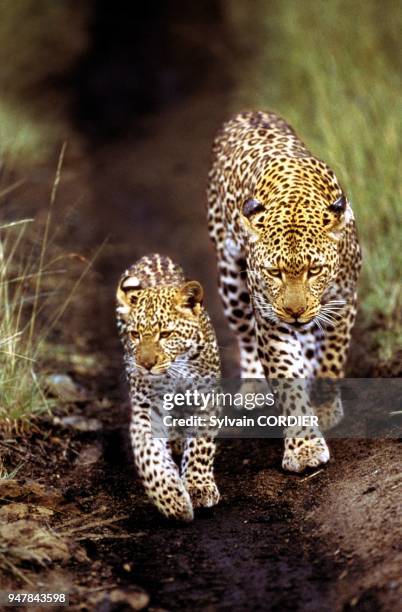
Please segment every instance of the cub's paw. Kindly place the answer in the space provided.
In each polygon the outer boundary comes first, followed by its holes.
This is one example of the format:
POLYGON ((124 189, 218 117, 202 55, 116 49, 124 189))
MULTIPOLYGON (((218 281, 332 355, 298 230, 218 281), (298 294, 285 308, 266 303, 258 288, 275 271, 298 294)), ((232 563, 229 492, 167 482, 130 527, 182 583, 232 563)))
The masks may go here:
POLYGON ((187 483, 186 486, 189 494, 191 498, 192 502, 194 508, 211 507, 218 504, 220 498, 220 494, 214 480, 209 480, 203 483, 187 483))
POLYGON ((192 503, 191 498, 181 479, 179 479, 173 483, 169 483, 169 486, 156 498, 151 494, 156 506, 160 512, 170 519, 186 522, 191 522, 194 518, 193 504, 192 503))
POLYGON ((301 472, 308 467, 316 467, 327 462, 330 456, 328 447, 323 437, 321 436, 308 439, 304 438, 285 438, 285 450, 282 465, 282 469, 294 472, 301 472))

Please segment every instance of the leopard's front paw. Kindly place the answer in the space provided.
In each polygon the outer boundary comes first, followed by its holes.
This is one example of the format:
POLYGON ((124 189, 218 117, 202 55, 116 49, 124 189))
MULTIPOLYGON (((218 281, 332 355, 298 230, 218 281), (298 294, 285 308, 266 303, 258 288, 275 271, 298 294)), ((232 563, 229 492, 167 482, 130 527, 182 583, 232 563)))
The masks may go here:
POLYGON ((218 504, 220 498, 220 494, 218 489, 213 479, 207 481, 202 483, 186 483, 186 487, 189 494, 191 498, 192 502, 194 508, 211 507, 218 504))
POLYGON ((329 461, 330 454, 328 447, 323 436, 310 438, 285 438, 285 450, 282 465, 283 469, 294 472, 301 472, 308 467, 316 467, 329 461))

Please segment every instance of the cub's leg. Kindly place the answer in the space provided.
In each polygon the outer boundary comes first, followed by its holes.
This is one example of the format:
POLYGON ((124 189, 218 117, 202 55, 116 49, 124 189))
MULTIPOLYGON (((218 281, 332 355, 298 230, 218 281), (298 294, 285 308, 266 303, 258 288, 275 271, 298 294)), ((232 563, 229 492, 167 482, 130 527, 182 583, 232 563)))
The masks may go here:
POLYGON ((136 467, 146 492, 161 513, 170 518, 188 522, 193 520, 193 509, 190 496, 186 489, 180 476, 178 468, 173 459, 169 448, 167 439, 153 437, 151 429, 150 407, 143 410, 134 410, 130 427, 130 434, 136 467))
MULTIPOLYGON (((274 385, 285 416, 304 416, 315 417, 314 410, 309 398, 308 383, 309 372, 303 351, 303 343, 296 332, 289 330, 284 326, 274 326, 266 321, 259 321, 257 336, 259 356, 267 378, 276 379, 274 385)), ((300 472, 309 467, 315 467, 330 460, 328 447, 318 427, 312 424, 307 426, 297 426, 287 427, 284 433, 285 439, 284 443, 285 449, 282 466, 286 470, 300 472)))
POLYGON ((240 253, 236 254, 232 246, 231 253, 229 248, 217 251, 219 278, 218 283, 219 291, 223 304, 225 314, 231 329, 236 335, 238 341, 240 354, 240 375, 242 379, 264 378, 264 373, 258 356, 255 333, 255 319, 246 282, 246 262, 240 253))
POLYGON ((183 480, 191 498, 194 508, 201 507, 210 507, 218 503, 220 496, 218 489, 215 483, 213 472, 213 464, 215 452, 215 443, 211 437, 203 436, 204 437, 186 439, 185 444, 181 467, 183 480))

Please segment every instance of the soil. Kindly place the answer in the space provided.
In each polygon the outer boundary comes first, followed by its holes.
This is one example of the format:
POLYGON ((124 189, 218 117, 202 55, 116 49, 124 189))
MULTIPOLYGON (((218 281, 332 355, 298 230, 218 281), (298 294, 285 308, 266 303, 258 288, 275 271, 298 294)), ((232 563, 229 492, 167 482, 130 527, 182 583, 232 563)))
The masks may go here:
MULTIPOLYGON (((83 283, 80 298, 63 320, 75 346, 94 359, 99 368, 71 361, 67 372, 83 390, 81 398, 60 404, 53 415, 39 419, 28 433, 2 437, 5 465, 22 465, 13 481, 22 489, 0 495, 5 506, 15 502, 51 508, 54 514, 46 521, 69 545, 70 558, 40 564, 27 560, 20 567, 34 587, 61 588, 70 592, 71 609, 106 611, 136 609, 183 611, 259 610, 344 611, 391 611, 400 609, 402 590, 400 571, 402 557, 398 491, 399 445, 396 440, 338 440, 331 443, 332 459, 326 468, 300 475, 285 474, 281 469, 282 442, 278 440, 222 440, 216 459, 216 477, 223 498, 217 508, 198 512, 194 523, 185 526, 164 520, 147 500, 136 477, 128 441, 129 410, 119 343, 116 337, 113 316, 115 284, 123 269, 146 252, 160 251, 181 262, 188 275, 202 281, 206 290, 206 303, 217 329, 226 373, 236 374, 236 347, 225 323, 216 292, 214 253, 207 234, 203 203, 210 147, 215 130, 227 112, 227 94, 213 85, 190 95, 155 116, 144 119, 141 133, 132 132, 117 142, 67 156, 55 214, 65 226, 65 248, 89 255, 108 235, 110 239, 95 262, 95 270, 83 283), (44 487, 35 496, 29 486, 33 482, 44 487)), ((23 207, 30 201, 43 202, 53 174, 50 167, 32 173, 18 196, 23 207)), ((20 578, 5 571, 2 589, 26 586, 20 578)), ((351 355, 362 355, 357 348, 358 337, 351 355)), ((357 366, 365 374, 365 360, 357 366)))

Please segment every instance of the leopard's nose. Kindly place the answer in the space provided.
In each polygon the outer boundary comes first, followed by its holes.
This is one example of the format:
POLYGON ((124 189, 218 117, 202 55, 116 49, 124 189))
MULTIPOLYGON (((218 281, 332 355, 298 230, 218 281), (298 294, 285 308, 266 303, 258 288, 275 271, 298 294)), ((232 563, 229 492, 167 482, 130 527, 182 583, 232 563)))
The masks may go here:
POLYGON ((300 316, 306 311, 306 308, 304 307, 300 307, 297 309, 290 307, 284 307, 284 311, 291 316, 292 316, 297 319, 300 316))

